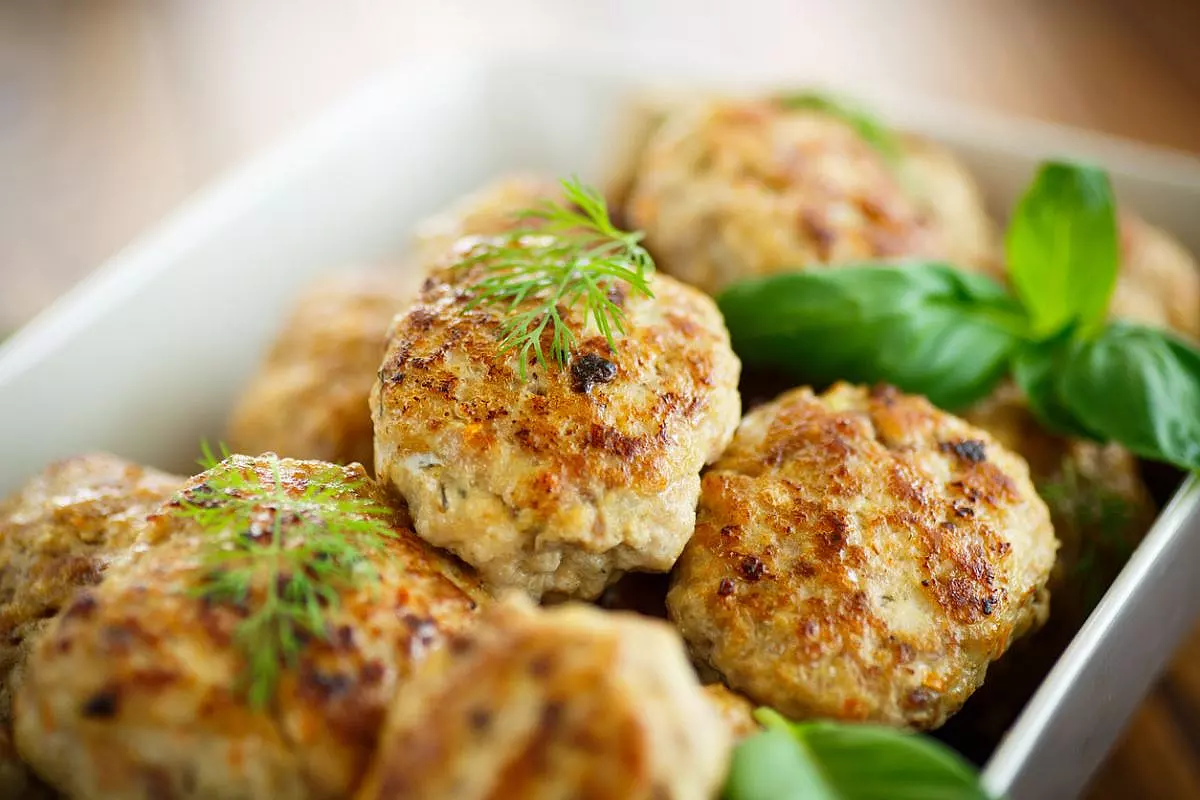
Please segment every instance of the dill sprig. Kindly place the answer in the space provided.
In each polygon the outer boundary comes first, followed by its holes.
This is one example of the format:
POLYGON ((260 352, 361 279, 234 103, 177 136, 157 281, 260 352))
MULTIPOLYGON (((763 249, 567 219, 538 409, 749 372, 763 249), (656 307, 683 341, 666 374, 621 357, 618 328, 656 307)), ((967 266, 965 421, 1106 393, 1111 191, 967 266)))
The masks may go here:
POLYGON ((897 134, 855 103, 844 98, 818 92, 806 91, 780 95, 777 100, 785 108, 816 111, 840 120, 854 130, 862 140, 875 149, 892 165, 901 161, 903 156, 903 147, 897 134))
POLYGON ((252 708, 268 706, 282 671, 294 667, 307 641, 329 639, 329 615, 339 606, 340 591, 379 577, 367 556, 395 535, 390 524, 391 510, 362 493, 360 483, 346 480, 342 469, 332 464, 291 482, 284 479, 280 459, 273 454, 263 455, 268 470, 258 469, 255 459, 235 455, 217 463, 208 445, 203 445, 204 462, 212 464, 201 484, 180 494, 172 513, 197 524, 207 535, 201 554, 201 577, 192 594, 208 602, 229 605, 246 612, 234 631, 234 643, 246 662, 240 684, 252 708))
POLYGON ((218 442, 218 448, 219 456, 214 453, 212 447, 206 439, 202 439, 200 444, 201 456, 196 461, 203 471, 207 471, 213 469, 226 459, 230 458, 232 454, 224 442, 218 442))
POLYGON ((566 321, 572 309, 582 303, 584 327, 590 318, 614 352, 616 335, 625 333, 626 315, 614 293, 618 283, 625 283, 636 293, 652 298, 649 277, 654 268, 652 259, 640 243, 643 233, 622 231, 612 224, 605 201, 597 191, 574 178, 560 180, 564 195, 562 203, 546 200, 516 216, 530 224, 477 244, 455 268, 475 270, 480 277, 468 288, 472 295, 465 312, 486 304, 504 307, 509 315, 501 325, 499 352, 518 352, 520 377, 524 380, 531 354, 544 369, 552 361, 565 368, 578 337, 566 321), (551 338, 548 358, 541 340, 549 327, 551 338))

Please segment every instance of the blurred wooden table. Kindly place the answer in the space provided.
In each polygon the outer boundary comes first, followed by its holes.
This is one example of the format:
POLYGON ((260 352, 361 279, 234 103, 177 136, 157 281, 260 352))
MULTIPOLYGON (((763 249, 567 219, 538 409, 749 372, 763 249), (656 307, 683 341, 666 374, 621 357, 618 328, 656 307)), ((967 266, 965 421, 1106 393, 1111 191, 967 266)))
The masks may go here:
MULTIPOLYGON (((591 0, 523 0, 463 2, 276 0, 139 1, 8 0, 0 5, 0 332, 15 327, 221 170, 253 154, 397 57, 495 46, 538 47, 552 41, 619 36, 629 47, 654 48, 683 42, 785 64, 800 80, 896 89, 1112 133, 1200 153, 1200 5, 1184 0, 974 0, 841 0, 751 0, 720 4, 697 0, 591 0)), ((1200 631, 1138 715, 1092 788, 1092 798, 1200 798, 1200 631)))

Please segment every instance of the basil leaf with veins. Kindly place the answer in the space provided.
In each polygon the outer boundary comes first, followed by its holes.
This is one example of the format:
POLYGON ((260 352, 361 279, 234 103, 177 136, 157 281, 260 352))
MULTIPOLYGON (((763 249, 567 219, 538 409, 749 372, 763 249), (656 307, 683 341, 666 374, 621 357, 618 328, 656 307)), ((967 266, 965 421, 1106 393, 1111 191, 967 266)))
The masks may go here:
POLYGON ((874 264, 784 273, 739 282, 717 297, 736 351, 746 365, 776 367, 807 383, 824 386, 839 380, 890 383, 905 391, 926 395, 937 406, 950 409, 963 407, 987 395, 1006 372, 1026 325, 1019 306, 998 284, 982 276, 964 273, 939 263, 913 262, 882 265, 874 264))
POLYGON ((1117 276, 1120 256, 1116 216, 1116 204, 1107 174, 1099 168, 1064 162, 1045 162, 1017 206, 1006 235, 1006 255, 1010 281, 1029 314, 1034 337, 1049 337, 1073 325, 1081 338, 1097 334, 1104 324, 1117 276))
POLYGON ((1074 343, 1057 379, 1057 392, 1068 410, 1084 429, 1096 432, 1099 438, 1115 441, 1141 457, 1168 462, 1189 470, 1200 470, 1200 349, 1163 331, 1124 322, 1114 322, 1093 340, 1074 343))

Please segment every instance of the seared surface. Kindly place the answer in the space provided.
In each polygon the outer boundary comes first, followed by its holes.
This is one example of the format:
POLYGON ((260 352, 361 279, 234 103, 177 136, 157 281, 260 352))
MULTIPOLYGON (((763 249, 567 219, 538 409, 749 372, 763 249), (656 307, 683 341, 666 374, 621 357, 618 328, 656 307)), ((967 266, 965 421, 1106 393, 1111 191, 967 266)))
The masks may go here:
POLYGON ((739 740, 758 732, 761 728, 753 717, 755 706, 748 698, 731 690, 722 683, 712 683, 704 686, 704 694, 727 726, 734 739, 739 740))
POLYGON ((625 570, 667 571, 692 533, 701 467, 719 455, 736 427, 740 405, 736 388, 740 367, 715 304, 703 294, 657 274, 650 281, 655 296, 620 295, 628 323, 613 353, 590 319, 586 328, 579 306, 567 314, 567 323, 579 338, 568 368, 528 364, 528 380, 519 377, 516 353, 499 353, 499 331, 507 310, 487 305, 466 313, 471 276, 443 268, 428 280, 417 303, 397 322, 370 402, 375 422, 376 474, 393 484, 410 506, 416 531, 429 542, 457 553, 493 585, 520 587, 536 598, 549 593, 593 599, 625 570))
MULTIPOLYGON (((73 798, 344 798, 354 789, 373 749, 387 704, 419 660, 470 620, 483 595, 471 577, 403 528, 372 559, 380 581, 340 592, 340 606, 330 612, 330 640, 308 642, 295 665, 284 670, 272 704, 262 711, 248 707, 239 683, 245 665, 232 637, 245 612, 229 604, 204 602, 193 594, 200 580, 200 549, 211 535, 171 513, 169 502, 143 535, 147 549, 130 564, 111 571, 103 583, 78 595, 38 640, 30 655, 27 675, 16 696, 15 727, 19 751, 46 780, 73 798)), ((281 460, 282 485, 295 492, 325 464, 281 460)), ((237 457, 239 466, 255 470, 269 486, 272 479, 266 460, 237 457)), ((341 469, 348 481, 366 478, 360 467, 341 469)), ((284 536, 299 537, 293 520, 282 520, 284 536)), ((272 506, 263 503, 263 525, 273 524, 272 506)), ((192 479, 183 491, 197 489, 207 473, 192 479)))
POLYGON ((1035 492, 1024 461, 999 446, 988 434, 932 407, 927 401, 886 388, 872 390, 841 384, 819 397, 803 387, 747 414, 730 448, 704 477, 696 534, 678 562, 667 606, 696 655, 720 672, 732 688, 793 718, 824 717, 932 729, 956 710, 983 680, 988 664, 1046 616, 1046 585, 1057 545, 1045 505, 1035 492))
MULTIPOLYGON (((124 559, 145 522, 146 516, 183 483, 183 478, 146 468, 107 454, 90 454, 57 461, 0 504, 0 674, 7 676, 23 659, 28 639, 39 632, 80 587, 98 584, 110 563, 124 559)), ((0 696, 0 721, 7 724, 9 717, 9 693, 6 681, 0 696)))
POLYGON ((1061 436, 1044 429, 1032 414, 1017 386, 1007 382, 988 398, 963 414, 967 421, 988 431, 1004 446, 1026 458, 1036 485, 1046 500, 1061 545, 1050 586, 1054 599, 1054 623, 1066 629, 1077 629, 1148 530, 1155 517, 1155 507, 1132 454, 1115 444, 1104 444, 1061 436))
POLYGON ((90 454, 57 461, 0 503, 0 797, 33 797, 34 787, 24 766, 18 761, 9 731, 13 687, 20 681, 26 656, 37 635, 80 587, 98 584, 110 564, 126 559, 148 513, 181 484, 184 479, 140 466, 107 454, 90 454))
POLYGON ((411 300, 419 282, 414 270, 359 269, 334 272, 311 283, 300 295, 258 372, 254 375, 236 405, 229 425, 228 440, 233 452, 256 454, 271 451, 287 457, 316 459, 345 464, 357 462, 371 468, 373 461, 373 433, 367 399, 385 349, 387 328, 411 300))
POLYGON ((983 761, 1008 729, 1086 619, 1153 522, 1156 510, 1140 475, 1136 459, 1123 448, 1060 436, 1044 429, 1032 415, 1018 387, 1006 382, 994 394, 963 414, 967 421, 991 433, 1001 444, 1026 458, 1037 489, 1046 501, 1060 546, 1048 586, 1053 599, 1051 616, 1044 627, 1034 635, 1017 643, 1004 657, 989 669, 987 680, 961 715, 945 728, 950 741, 970 758, 983 761))
POLYGON ((505 605, 481 616, 479 624, 433 658, 391 705, 376 758, 357 800, 577 800, 710 800, 723 780, 731 738, 695 679, 676 633, 663 622, 575 605, 542 612, 523 605, 505 605))
POLYGON ((422 221, 415 232, 413 246, 419 263, 426 266, 435 265, 458 240, 465 236, 493 236, 531 223, 527 220, 521 220, 517 215, 538 205, 543 201, 560 199, 561 189, 556 181, 535 174, 514 173, 500 176, 479 189, 460 198, 448 208, 422 221))
MULTIPOLYGON (((821 112, 787 109, 773 100, 726 100, 685 104, 667 117, 649 138, 633 180, 626 210, 629 224, 647 232, 647 245, 664 270, 713 294, 740 278, 865 259, 910 257, 977 258, 989 224, 972 181, 946 152, 915 139, 908 145, 913 164, 894 166, 845 122, 821 112)), ((616 191, 623 192, 628 182, 618 174, 616 191)))

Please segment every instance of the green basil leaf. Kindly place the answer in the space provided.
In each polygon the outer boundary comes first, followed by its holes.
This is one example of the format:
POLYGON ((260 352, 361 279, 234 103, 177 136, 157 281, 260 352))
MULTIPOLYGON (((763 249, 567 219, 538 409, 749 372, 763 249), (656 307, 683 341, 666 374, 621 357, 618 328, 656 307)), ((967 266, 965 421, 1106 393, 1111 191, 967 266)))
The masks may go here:
POLYGON ((1017 206, 1006 236, 1006 254, 1010 280, 1031 317, 1034 336, 1049 336, 1076 322, 1084 337, 1098 332, 1104 323, 1118 272, 1119 250, 1115 202, 1107 174, 1099 168, 1063 162, 1044 163, 1037 176, 1017 206))
POLYGON ((1012 358, 1011 367, 1013 378, 1025 396, 1030 408, 1043 424, 1049 428, 1065 435, 1094 439, 1104 438, 1097 432, 1088 430, 1068 408, 1059 393, 1058 381, 1071 354, 1073 329, 1068 328, 1056 337, 1042 342, 1030 342, 1022 345, 1012 358))
POLYGON ((829 796, 820 775, 789 732, 772 730, 756 734, 740 742, 734 751, 729 772, 722 794, 723 800, 807 800, 829 796))
POLYGON ((727 800, 776 800, 801 797, 807 800, 987 800, 974 768, 943 744, 929 738, 879 726, 837 724, 822 722, 791 724, 770 710, 762 709, 756 716, 767 725, 767 731, 743 741, 735 751, 733 764, 723 797, 727 800), (789 737, 793 746, 785 745, 789 737))
POLYGON ((869 113, 848 100, 819 92, 798 92, 779 95, 777 100, 783 107, 792 109, 817 111, 836 118, 850 126, 866 142, 891 162, 899 162, 903 152, 899 137, 888 127, 877 120, 869 113))
POLYGON ((1093 341, 1075 343, 1058 382, 1058 392, 1069 411, 1085 428, 1096 432, 1101 438, 1118 442, 1136 454, 1151 459, 1168 462, 1187 470, 1200 469, 1200 350, 1164 332, 1152 328, 1125 323, 1112 323, 1093 341))
POLYGON ((737 352, 747 365, 779 367, 805 382, 820 386, 843 380, 858 382, 888 382, 908 392, 923 394, 941 408, 960 408, 987 395, 1007 370, 1008 361, 1022 337, 1026 323, 1018 304, 996 283, 982 276, 963 273, 943 264, 911 262, 886 265, 866 264, 779 274, 735 283, 717 298, 737 352))
POLYGON ((949 748, 933 739, 876 726, 837 725, 829 723, 806 723, 795 726, 797 736, 818 764, 827 784, 836 790, 827 797, 845 800, 975 800, 987 798, 972 767, 949 748))

